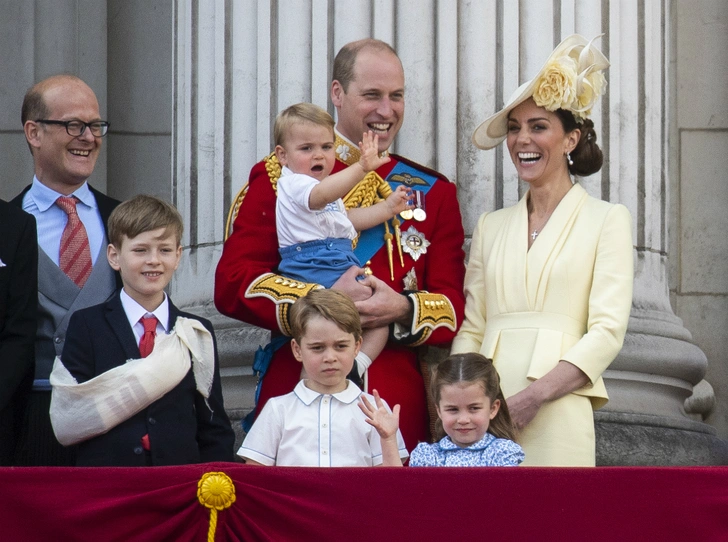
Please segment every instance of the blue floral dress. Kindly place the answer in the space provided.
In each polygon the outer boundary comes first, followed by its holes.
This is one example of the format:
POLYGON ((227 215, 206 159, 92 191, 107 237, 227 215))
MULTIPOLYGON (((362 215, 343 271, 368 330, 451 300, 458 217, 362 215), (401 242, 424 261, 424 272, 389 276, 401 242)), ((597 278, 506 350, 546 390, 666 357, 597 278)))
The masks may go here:
POLYGON ((523 461, 525 456, 520 446, 511 440, 498 438, 487 432, 480 441, 466 448, 462 448, 452 442, 449 436, 447 436, 435 444, 419 443, 410 456, 409 466, 423 466, 481 467, 494 466, 517 466, 523 461))

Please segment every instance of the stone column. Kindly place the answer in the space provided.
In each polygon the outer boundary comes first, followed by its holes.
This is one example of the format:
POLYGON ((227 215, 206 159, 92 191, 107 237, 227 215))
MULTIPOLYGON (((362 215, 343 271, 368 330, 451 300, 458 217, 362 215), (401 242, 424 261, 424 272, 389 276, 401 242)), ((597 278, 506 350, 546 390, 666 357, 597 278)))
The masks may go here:
MULTIPOLYGON (((35 83, 49 76, 61 73, 73 74, 84 80, 96 92, 102 117, 106 118, 107 110, 107 3, 90 0, 34 0, 23 2, 2 2, 0 21, 0 71, 2 78, 0 85, 0 149, 2 153, 3 180, 0 189, 0 198, 11 199, 33 180, 33 161, 25 140, 21 123, 21 106, 25 92, 35 83)), ((107 145, 103 146, 90 182, 99 190, 106 191, 107 145)))
POLYGON ((611 402, 596 414, 598 442, 598 464, 617 465, 694 465, 725 464, 728 459, 727 444, 717 438, 714 428, 701 421, 712 405, 713 393, 709 385, 702 383, 699 400, 692 399, 694 387, 702 381, 707 369, 707 359, 671 308, 668 289, 668 229, 670 206, 670 173, 678 173, 671 170, 670 127, 675 115, 671 67, 674 47, 674 17, 670 2, 611 2, 607 21, 609 36, 607 53, 612 63, 608 77, 610 85, 603 107, 606 131, 605 153, 609 160, 603 176, 608 178, 608 184, 602 183, 602 196, 627 205, 633 217, 635 252, 635 280, 633 305, 628 331, 622 351, 605 375, 611 402))
MULTIPOLYGON (((234 70, 244 70, 248 54, 243 43, 237 42, 238 48, 232 46, 231 39, 233 29, 244 35, 243 20, 231 20, 232 3, 220 1, 175 1, 174 26, 174 98, 172 160, 174 202, 185 219, 184 250, 182 261, 172 284, 171 296, 177 305, 196 314, 211 319, 216 330, 226 408, 233 417, 239 417, 252 407, 252 344, 266 343, 265 332, 222 317, 213 307, 214 272, 222 249, 226 214, 231 200, 231 177, 234 173, 240 175, 233 157, 241 138, 255 138, 254 123, 243 118, 233 99, 231 79, 234 70)), ((250 103, 255 104, 255 90, 246 85, 246 73, 240 73, 235 89, 250 103)), ((239 157, 253 164, 256 153, 239 157)))

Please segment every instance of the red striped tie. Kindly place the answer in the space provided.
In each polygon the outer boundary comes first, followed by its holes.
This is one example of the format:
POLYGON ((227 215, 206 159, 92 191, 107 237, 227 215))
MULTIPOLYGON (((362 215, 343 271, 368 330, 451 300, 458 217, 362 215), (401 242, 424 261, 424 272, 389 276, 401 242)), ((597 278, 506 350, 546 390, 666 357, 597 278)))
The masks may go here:
POLYGON ((61 237, 59 265, 61 270, 82 289, 92 270, 92 263, 87 232, 77 213, 76 205, 79 200, 75 197, 61 197, 57 199, 56 204, 69 216, 61 237))

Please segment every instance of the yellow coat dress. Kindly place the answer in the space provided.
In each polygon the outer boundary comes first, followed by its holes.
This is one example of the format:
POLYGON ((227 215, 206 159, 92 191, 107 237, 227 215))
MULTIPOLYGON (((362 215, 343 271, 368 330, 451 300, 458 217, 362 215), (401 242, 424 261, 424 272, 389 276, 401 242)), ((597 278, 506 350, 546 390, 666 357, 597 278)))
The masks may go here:
POLYGON ((466 305, 464 323, 453 343, 452 353, 478 352, 494 360, 505 397, 512 396, 553 369, 560 360, 565 360, 580 368, 591 380, 588 384, 560 399, 545 404, 518 437, 526 456, 523 465, 562 466, 587 466, 595 464, 595 445, 593 411, 607 403, 608 397, 601 375, 621 350, 631 308, 633 277, 633 252, 630 215, 625 207, 593 198, 576 183, 559 204, 529 250, 527 194, 515 206, 482 215, 474 232, 465 281, 466 305))

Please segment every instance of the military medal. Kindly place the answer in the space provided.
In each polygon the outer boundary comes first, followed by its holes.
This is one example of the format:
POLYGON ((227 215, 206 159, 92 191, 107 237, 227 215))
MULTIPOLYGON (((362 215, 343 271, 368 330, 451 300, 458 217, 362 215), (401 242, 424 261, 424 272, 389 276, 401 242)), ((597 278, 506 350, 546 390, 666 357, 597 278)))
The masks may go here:
POLYGON ((418 290, 418 282, 416 274, 414 267, 404 276, 403 280, 404 290, 414 291, 418 290))
POLYGON ((427 253, 427 247, 431 244, 422 233, 416 230, 414 226, 410 226, 408 230, 403 235, 401 243, 403 250, 411 256, 416 262, 421 255, 427 253))
POLYGON ((413 215, 414 219, 420 222, 424 221, 426 218, 426 213, 424 207, 424 194, 420 191, 415 191, 415 208, 413 211, 413 215))
MULTIPOLYGON (((409 208, 411 209, 406 209, 400 213, 400 216, 405 220, 410 220, 414 217, 413 209, 409 208)), ((411 190, 410 192, 410 196, 414 198, 415 197, 416 197, 415 193, 416 191, 411 190)), ((409 200, 408 201, 408 205, 414 205, 414 201, 411 199, 409 200)))

